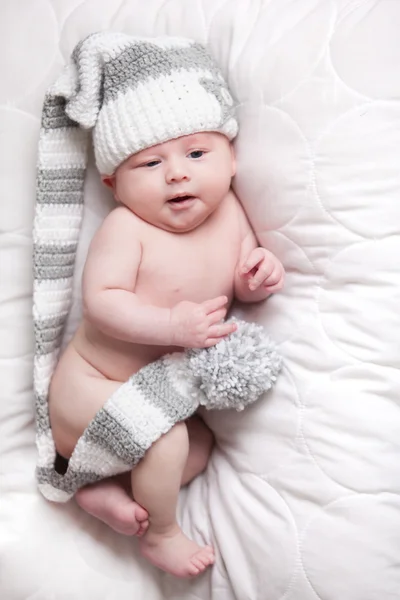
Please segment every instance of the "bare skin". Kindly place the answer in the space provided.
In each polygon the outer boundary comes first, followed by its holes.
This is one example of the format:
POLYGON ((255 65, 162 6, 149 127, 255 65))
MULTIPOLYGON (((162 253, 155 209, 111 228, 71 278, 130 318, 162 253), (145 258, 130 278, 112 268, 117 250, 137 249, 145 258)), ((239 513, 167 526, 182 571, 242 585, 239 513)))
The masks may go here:
MULTIPOLYGON (((89 422, 120 385, 141 368, 166 353, 192 347, 210 347, 234 331, 235 325, 223 321, 233 297, 246 302, 257 302, 282 288, 284 273, 280 261, 264 248, 259 247, 241 206, 229 186, 236 167, 233 152, 227 139, 220 134, 201 133, 172 140, 136 154, 119 166, 114 176, 102 178, 113 190, 118 205, 105 220, 92 240, 83 275, 84 318, 75 335, 59 361, 51 383, 49 405, 53 435, 59 453, 68 459, 89 422)), ((212 547, 202 547, 185 536, 176 522, 177 499, 187 466, 196 455, 197 449, 190 453, 190 432, 186 423, 180 423, 159 439, 131 473, 131 498, 120 483, 104 482, 77 497, 82 507, 116 529, 127 533, 125 513, 131 511, 132 532, 139 533, 141 551, 148 560, 163 570, 180 577, 195 577, 214 562, 212 547), (112 494, 114 501, 104 500, 112 494)))
MULTIPOLYGON (((145 533, 149 524, 147 511, 134 501, 132 494, 131 476, 129 472, 118 477, 114 477, 83 488, 76 493, 75 498, 78 504, 87 512, 103 522, 119 533, 129 536, 136 535, 140 537, 145 533)), ((214 441, 213 434, 199 417, 195 416, 186 421, 189 439, 189 453, 182 477, 181 486, 185 486, 197 476, 205 470, 213 447, 214 441)))

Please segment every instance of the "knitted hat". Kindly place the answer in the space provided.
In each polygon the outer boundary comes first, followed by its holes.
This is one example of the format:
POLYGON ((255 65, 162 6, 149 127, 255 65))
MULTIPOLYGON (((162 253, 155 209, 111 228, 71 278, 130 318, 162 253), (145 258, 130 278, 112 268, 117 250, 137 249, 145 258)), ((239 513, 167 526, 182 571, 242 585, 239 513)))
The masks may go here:
POLYGON ((234 103, 216 63, 201 44, 187 39, 167 37, 153 39, 132 37, 121 33, 100 32, 89 36, 76 46, 64 71, 45 96, 39 142, 37 181, 37 198, 34 223, 34 307, 35 343, 34 378, 39 429, 48 427, 48 413, 39 408, 46 405, 49 382, 58 357, 63 329, 71 304, 74 267, 83 209, 83 189, 87 160, 88 144, 92 133, 96 164, 101 174, 110 175, 131 154, 165 141, 200 131, 220 132, 233 140, 238 129, 234 111, 234 103))
POLYGON ((64 72, 49 92, 45 102, 43 127, 49 131, 71 125, 68 118, 79 124, 82 129, 92 129, 96 163, 101 174, 110 175, 129 156, 153 145, 182 136, 201 131, 217 131, 232 139, 237 135, 238 126, 234 114, 234 103, 218 67, 203 45, 187 39, 164 37, 151 40, 147 38, 136 38, 123 34, 103 32, 91 35, 75 47, 71 59, 64 72))

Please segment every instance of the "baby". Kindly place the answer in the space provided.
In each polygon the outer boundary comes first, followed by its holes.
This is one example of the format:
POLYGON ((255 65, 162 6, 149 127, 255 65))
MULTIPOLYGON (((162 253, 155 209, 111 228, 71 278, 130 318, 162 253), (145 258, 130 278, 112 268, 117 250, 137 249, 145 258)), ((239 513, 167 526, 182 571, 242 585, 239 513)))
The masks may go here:
MULTIPOLYGON (((148 124, 162 132, 135 147, 120 144, 126 154, 121 158, 113 146, 112 167, 100 159, 105 135, 99 117, 94 134, 96 161, 104 182, 113 192, 116 206, 106 218, 92 240, 83 273, 83 320, 57 365, 50 387, 49 406, 52 431, 59 454, 68 459, 88 424, 112 394, 134 373, 166 353, 213 346, 235 330, 235 324, 223 322, 233 298, 246 302, 259 302, 283 287, 284 271, 280 261, 269 251, 259 246, 240 204, 230 186, 236 168, 232 140, 237 130, 231 97, 211 58, 202 50, 201 79, 189 69, 183 52, 178 53, 179 69, 169 66, 168 78, 161 81, 160 117, 157 121, 146 104, 148 124), (191 94, 191 85, 196 93, 192 99, 197 104, 187 110, 176 100, 191 94), (203 76, 207 60, 210 74, 210 80, 203 76), (202 112, 197 120, 193 116, 199 108, 202 112), (177 114, 179 127, 173 122, 177 114)), ((77 492, 77 500, 84 509, 123 533, 138 535, 141 552, 154 565, 179 577, 197 576, 215 561, 211 546, 200 546, 183 533, 175 519, 179 489, 204 469, 212 447, 212 436, 202 421, 196 417, 176 425, 156 442, 130 474, 131 496, 126 487, 126 480, 109 479, 77 492)), ((148 68, 151 43, 142 43, 141 52, 148 60, 140 63, 136 72, 148 68)), ((164 40, 155 45, 161 53, 170 51, 171 45, 164 40)), ((184 41, 177 45, 187 51, 200 46, 184 41)), ((125 106, 120 101, 118 111, 133 111, 133 103, 125 106)), ((135 137, 125 122, 126 131, 121 128, 120 135, 135 137)), ((129 86, 129 74, 124 85, 129 86)))

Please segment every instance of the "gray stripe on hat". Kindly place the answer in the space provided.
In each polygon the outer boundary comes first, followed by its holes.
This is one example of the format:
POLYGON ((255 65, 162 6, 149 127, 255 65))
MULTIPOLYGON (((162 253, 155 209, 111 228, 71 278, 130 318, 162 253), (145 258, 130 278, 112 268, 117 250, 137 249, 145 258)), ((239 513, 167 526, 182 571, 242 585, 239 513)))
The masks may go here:
MULTIPOLYGON (((61 343, 63 330, 66 319, 67 313, 63 313, 47 318, 34 319, 35 348, 41 356, 58 348, 61 343)), ((46 402, 46 398, 39 396, 37 398, 38 406, 40 406, 40 402, 46 402)))
POLYGON ((35 252, 36 266, 41 267, 49 267, 73 265, 75 258, 75 252, 58 252, 52 251, 48 252, 44 249, 45 250, 35 252))
POLYGON ((61 334, 56 338, 48 342, 35 339, 35 352, 37 356, 42 356, 50 353, 54 351, 60 349, 62 337, 61 334))
POLYGON ((169 380, 166 368, 164 362, 160 359, 144 367, 135 374, 134 381, 135 386, 138 387, 142 395, 146 398, 147 402, 155 406, 168 417, 168 419, 174 422, 188 418, 193 412, 193 407, 186 397, 181 396, 177 390, 173 388, 169 380))
POLYGON ((44 175, 48 181, 55 180, 61 181, 62 183, 64 179, 66 183, 71 180, 83 180, 85 176, 85 168, 75 167, 65 168, 63 167, 61 168, 38 169, 38 175, 44 175))
POLYGON ((78 126, 76 122, 70 119, 65 113, 66 99, 62 97, 55 97, 48 95, 46 95, 44 100, 42 114, 42 126, 45 130, 54 129, 76 127, 78 126))
POLYGON ((35 258, 40 259, 40 255, 49 255, 70 254, 76 252, 77 246, 77 242, 61 242, 63 243, 48 242, 50 243, 34 244, 34 250, 35 258))
POLYGON ((161 48, 154 44, 146 42, 141 42, 124 49, 118 57, 106 63, 104 70, 104 104, 117 98, 118 94, 128 89, 133 89, 139 84, 150 78, 155 79, 163 75, 169 75, 174 72, 182 70, 208 70, 218 79, 222 82, 220 70, 215 62, 202 45, 195 43, 183 48, 161 48))
POLYGON ((63 279, 73 277, 77 243, 57 244, 36 244, 34 247, 34 274, 35 280, 50 280, 63 279))
POLYGON ((66 192, 80 191, 83 189, 84 179, 84 174, 82 173, 82 169, 76 169, 77 173, 69 173, 69 177, 57 170, 52 170, 51 173, 46 170, 42 170, 42 177, 39 183, 41 192, 66 192))
POLYGON ((48 192, 43 193, 38 191, 37 198, 37 204, 81 204, 83 200, 81 191, 77 192, 48 192))
POLYGON ((54 468, 44 467, 36 467, 36 475, 40 485, 47 484, 55 488, 70 494, 74 494, 78 489, 84 486, 98 481, 104 477, 92 471, 75 471, 69 467, 66 475, 61 475, 54 470, 54 468))
POLYGON ((199 79, 199 84, 209 93, 215 96, 216 99, 220 105, 222 111, 221 122, 224 123, 229 119, 235 116, 235 111, 234 102, 228 89, 228 88, 219 81, 212 80, 204 77, 199 79))
POLYGON ((44 203, 67 204, 78 204, 83 203, 83 192, 85 177, 85 169, 71 167, 68 169, 39 169, 37 173, 37 202, 40 204, 44 203))
POLYGON ((111 454, 118 457, 129 465, 134 465, 143 457, 146 449, 137 443, 132 438, 132 434, 125 427, 109 414, 106 408, 102 408, 96 415, 95 419, 91 421, 84 433, 85 440, 89 441, 105 449, 111 454))
POLYGON ((34 323, 35 327, 35 330, 40 331, 47 330, 45 329, 58 327, 63 325, 68 314, 68 312, 64 312, 53 316, 47 317, 42 317, 39 319, 35 319, 34 323))
POLYGON ((50 430, 51 426, 49 417, 48 404, 48 396, 41 394, 36 394, 35 400, 36 412, 36 423, 38 432, 45 433, 50 430))
POLYGON ((71 264, 65 265, 34 265, 34 276, 35 280, 55 280, 68 278, 72 278, 74 273, 74 260, 71 264))
POLYGON ((38 329, 35 323, 35 330, 36 342, 39 343, 49 342, 58 339, 58 337, 61 333, 62 329, 62 326, 48 328, 46 329, 38 329))

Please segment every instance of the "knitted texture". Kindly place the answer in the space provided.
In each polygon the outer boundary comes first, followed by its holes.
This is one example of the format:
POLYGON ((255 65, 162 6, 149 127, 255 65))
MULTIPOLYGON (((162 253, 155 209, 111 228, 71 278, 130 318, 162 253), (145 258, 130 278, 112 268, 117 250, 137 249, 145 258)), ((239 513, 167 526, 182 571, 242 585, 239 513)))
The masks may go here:
POLYGON ((203 393, 199 403, 209 409, 222 409, 233 408, 241 410, 254 402, 275 383, 282 366, 281 356, 277 352, 274 342, 266 335, 264 329, 258 324, 239 321, 232 319, 238 323, 238 329, 226 339, 222 339, 218 344, 205 350, 193 349, 188 352, 189 371, 198 378, 199 388, 203 393))
POLYGON ((37 475, 39 489, 48 500, 65 503, 80 487, 132 469, 155 441, 177 423, 188 418, 202 405, 208 409, 235 408, 239 410, 252 403, 274 384, 281 366, 281 360, 272 342, 260 326, 237 321, 238 327, 237 331, 211 349, 190 350, 165 356, 143 368, 135 374, 112 395, 94 417, 77 443, 64 475, 55 471, 56 450, 50 427, 39 437, 37 475))
POLYGON ((77 45, 64 71, 45 96, 39 142, 36 203, 33 236, 34 288, 33 309, 35 336, 34 377, 38 458, 37 475, 41 491, 49 500, 66 501, 81 486, 132 468, 156 439, 176 423, 192 414, 200 404, 217 406, 240 408, 253 401, 274 382, 279 362, 260 337, 249 331, 232 338, 235 349, 225 346, 223 352, 207 350, 179 355, 179 359, 166 357, 144 368, 122 385, 97 414, 78 442, 65 475, 55 472, 56 450, 51 429, 48 406, 49 384, 59 356, 64 326, 71 307, 75 259, 83 211, 83 193, 89 141, 92 137, 97 167, 102 174, 110 174, 130 155, 158 143, 199 131, 217 131, 232 139, 237 133, 234 103, 218 68, 203 46, 190 40, 174 38, 140 39, 121 34, 104 32, 89 36, 77 45), (254 376, 253 384, 248 381, 248 375, 254 376), (231 370, 240 366, 235 376, 231 370))
POLYGON ((234 138, 238 130, 233 99, 218 67, 204 46, 189 39, 167 37, 155 38, 135 38, 124 34, 101 32, 90 36, 77 45, 65 70, 49 92, 50 96, 60 96, 66 99, 65 114, 85 129, 92 129, 96 164, 101 174, 110 175, 129 156, 153 145, 196 132, 207 131, 221 132, 230 139, 234 138))
POLYGON ((131 154, 158 143, 187 134, 202 131, 219 131, 231 139, 236 135, 238 126, 234 114, 233 101, 217 65, 204 46, 191 40, 170 37, 154 38, 135 38, 122 33, 102 32, 88 36, 76 46, 65 69, 46 95, 44 101, 38 151, 37 192, 33 234, 34 244, 34 304, 33 309, 35 333, 34 380, 38 431, 48 430, 47 398, 49 383, 58 358, 63 330, 72 300, 72 280, 83 211, 83 190, 91 129, 97 166, 101 173, 111 174, 119 164, 131 154))

